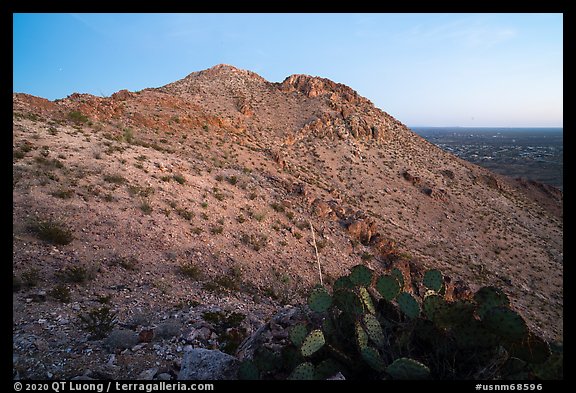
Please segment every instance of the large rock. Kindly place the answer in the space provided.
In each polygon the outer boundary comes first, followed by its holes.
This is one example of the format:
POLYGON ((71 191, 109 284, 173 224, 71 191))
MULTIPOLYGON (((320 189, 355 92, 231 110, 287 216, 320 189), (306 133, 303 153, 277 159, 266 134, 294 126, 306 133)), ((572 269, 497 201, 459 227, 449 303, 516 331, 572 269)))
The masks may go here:
POLYGON ((178 380, 233 380, 237 378, 239 363, 238 359, 232 356, 217 350, 210 350, 202 348, 195 348, 185 353, 180 372, 178 376, 178 380))

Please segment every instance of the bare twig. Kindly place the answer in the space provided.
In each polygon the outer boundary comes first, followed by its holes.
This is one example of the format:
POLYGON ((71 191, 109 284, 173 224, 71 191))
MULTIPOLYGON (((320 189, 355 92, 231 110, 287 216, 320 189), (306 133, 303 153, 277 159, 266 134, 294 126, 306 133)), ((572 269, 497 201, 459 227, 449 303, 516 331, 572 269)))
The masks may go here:
POLYGON ((312 234, 313 244, 314 245, 317 262, 319 275, 320 280, 320 284, 323 285, 323 282, 321 269, 318 251, 316 242, 315 237, 315 233, 311 221, 309 221, 310 226, 312 234))

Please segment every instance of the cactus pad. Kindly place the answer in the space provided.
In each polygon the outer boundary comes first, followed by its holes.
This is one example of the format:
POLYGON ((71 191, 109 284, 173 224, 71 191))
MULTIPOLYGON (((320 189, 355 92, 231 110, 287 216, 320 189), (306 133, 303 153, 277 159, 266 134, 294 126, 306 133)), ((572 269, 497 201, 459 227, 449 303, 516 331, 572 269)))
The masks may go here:
POLYGON ((351 270, 349 277, 352 283, 356 286, 369 286, 372 280, 372 270, 367 267, 363 265, 355 265, 351 270))
POLYGON ((507 307, 502 306, 498 306, 488 310, 483 319, 484 324, 492 331, 499 336, 505 339, 513 341, 522 339, 528 334, 528 329, 526 324, 522 317, 514 311, 507 307))
POLYGON ((550 347, 546 341, 530 332, 529 332, 525 338, 506 345, 506 348, 511 356, 521 359, 529 363, 536 364, 544 363, 551 355, 550 347))
POLYGON ((373 314, 377 312, 376 311, 370 295, 368 291, 365 287, 358 287, 357 292, 362 301, 363 304, 366 310, 367 311, 373 314))
POLYGON ((324 287, 318 287, 313 289, 308 299, 308 305, 312 311, 321 312, 328 310, 332 303, 332 298, 328 292, 324 287))
POLYGON ((468 323, 458 326, 458 328, 453 330, 454 337, 456 341, 457 346, 462 349, 487 348, 494 346, 498 343, 497 337, 491 332, 480 323, 482 322, 472 319, 468 323))
POLYGON ((461 301, 450 302, 437 302, 433 318, 433 322, 439 327, 446 328, 455 328, 467 324, 474 319, 474 311, 475 307, 473 303, 467 301, 461 301))
POLYGON ((400 292, 401 286, 397 279, 391 275, 382 275, 377 281, 375 286, 378 292, 382 295, 385 300, 390 301, 394 299, 400 292))
POLYGON ((375 370, 380 372, 385 370, 385 364, 382 358, 376 349, 372 347, 365 347, 361 352, 361 356, 368 365, 375 370))
POLYGON ((304 357, 307 357, 312 355, 324 346, 325 342, 324 336, 321 330, 313 330, 304 340, 301 347, 301 352, 304 357))
POLYGON ((340 310, 353 316, 360 315, 364 313, 364 307, 362 299, 355 293, 350 290, 343 289, 339 289, 334 292, 334 301, 337 306, 340 310))
POLYGON ((474 294, 474 299, 478 305, 476 313, 483 319, 487 311, 494 307, 501 306, 509 306, 510 302, 506 294, 500 289, 491 286, 481 288, 474 294))
POLYGON ((290 380, 315 380, 315 368, 313 364, 309 362, 305 362, 300 364, 295 368, 287 379, 290 380))
POLYGON ((335 328, 334 323, 331 318, 325 318, 322 323, 322 329, 325 334, 325 335, 330 336, 334 335, 336 331, 336 326, 335 328))
POLYGON ((361 350, 367 347, 368 345, 368 335, 367 335, 359 321, 355 321, 355 335, 356 343, 359 349, 361 350))
POLYGON ((249 360, 244 360, 246 361, 241 362, 238 371, 238 380, 260 380, 259 370, 253 362, 249 360))
POLYGON ((438 269, 429 270, 424 274, 423 283, 426 287, 437 292, 441 290, 443 283, 444 279, 442 274, 438 269))
POLYGON ((328 359, 322 360, 316 367, 316 374, 318 378, 323 380, 335 375, 343 370, 343 366, 338 362, 333 359, 328 359))
POLYGON ((419 305, 412 295, 406 292, 402 292, 398 296, 396 300, 401 311, 407 316, 412 319, 418 317, 419 313, 420 313, 420 309, 419 305))
POLYGON ((254 363, 259 370, 263 372, 267 372, 276 369, 281 365, 282 361, 281 357, 279 355, 264 347, 260 347, 256 352, 253 359, 254 363))
POLYGON ((293 326, 291 330, 290 329, 289 337, 292 343, 296 346, 301 346, 308 333, 306 326, 303 324, 298 324, 294 326, 293 326))
POLYGON ((393 268, 390 274, 397 279, 400 286, 402 289, 404 286, 405 282, 403 274, 401 270, 397 268, 393 268))
POLYGON ((433 294, 429 294, 424 297, 424 301, 422 303, 422 309, 424 310, 424 314, 429 320, 434 321, 437 316, 441 315, 442 311, 448 307, 445 300, 441 296, 433 294))
POLYGON ((428 367, 421 363, 415 360, 408 358, 401 358, 396 360, 386 368, 386 372, 395 380, 412 380, 425 379, 429 377, 430 371, 428 367))
POLYGON ((369 338, 378 346, 382 346, 384 343, 384 337, 383 333, 382 328, 379 322, 373 314, 364 314, 363 320, 364 326, 369 338))
POLYGON ((333 290, 342 289, 342 288, 347 289, 352 289, 354 286, 353 282, 350 280, 349 276, 341 276, 334 282, 333 286, 333 290))
POLYGON ((300 349, 290 345, 286 345, 282 350, 281 354, 283 369, 291 370, 301 363, 305 361, 301 354, 300 349))

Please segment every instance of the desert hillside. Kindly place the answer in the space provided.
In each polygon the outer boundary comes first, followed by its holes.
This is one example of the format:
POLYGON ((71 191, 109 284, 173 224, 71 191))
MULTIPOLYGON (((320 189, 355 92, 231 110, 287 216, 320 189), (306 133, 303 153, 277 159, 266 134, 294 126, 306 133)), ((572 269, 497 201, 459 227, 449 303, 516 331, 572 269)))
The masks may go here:
POLYGON ((475 290, 487 284, 502 288, 533 330, 547 339, 563 341, 563 194, 552 187, 506 178, 455 157, 429 143, 349 87, 318 77, 291 75, 281 83, 271 83, 252 72, 221 64, 167 85, 135 92, 122 90, 107 98, 77 93, 56 102, 24 94, 13 94, 13 302, 14 374, 22 378, 70 378, 84 374, 97 378, 143 379, 147 374, 173 376, 182 352, 190 345, 211 348, 236 345, 285 305, 300 303, 319 280, 312 225, 324 281, 329 285, 360 262, 380 273, 395 265, 406 264, 415 272, 437 267, 456 284, 475 290), (116 325, 125 333, 95 339, 82 326, 82 316, 105 306, 116 314, 116 325))

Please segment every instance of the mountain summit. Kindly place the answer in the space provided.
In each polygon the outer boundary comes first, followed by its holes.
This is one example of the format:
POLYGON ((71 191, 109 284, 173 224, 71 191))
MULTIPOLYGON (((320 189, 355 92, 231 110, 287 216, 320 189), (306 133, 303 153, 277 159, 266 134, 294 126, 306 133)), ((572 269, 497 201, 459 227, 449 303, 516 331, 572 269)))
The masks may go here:
POLYGON ((280 83, 269 82, 253 72, 219 64, 161 87, 132 92, 123 89, 108 98, 76 93, 55 102, 24 94, 13 94, 13 182, 14 372, 22 377, 46 379, 46 373, 68 379, 88 369, 117 378, 136 378, 152 367, 170 369, 182 346, 223 346, 254 331, 285 304, 298 304, 319 280, 317 257, 327 286, 361 262, 379 274, 396 267, 416 277, 429 267, 443 270, 453 291, 467 292, 489 285, 501 288, 533 330, 550 340, 563 340, 563 194, 555 188, 504 177, 460 159, 432 145, 348 86, 308 75, 291 75, 280 83), (119 333, 107 333, 103 341, 115 354, 112 360, 79 326, 78 317, 105 306, 115 313, 119 333), (242 315, 241 327, 225 325, 229 319, 214 319, 218 316, 242 315))

